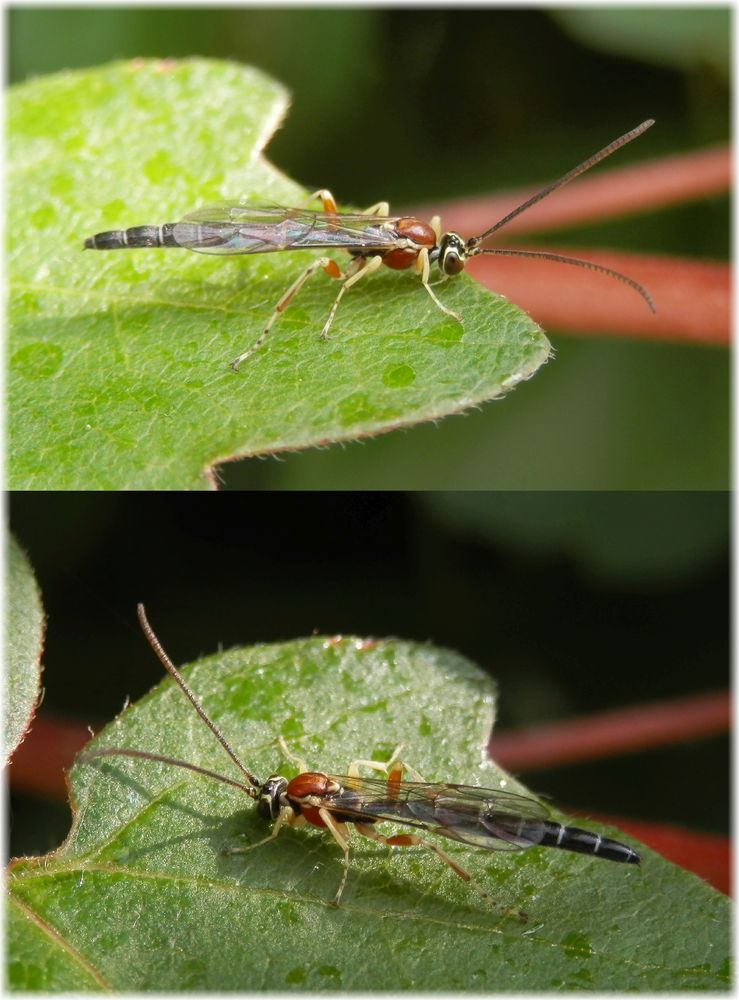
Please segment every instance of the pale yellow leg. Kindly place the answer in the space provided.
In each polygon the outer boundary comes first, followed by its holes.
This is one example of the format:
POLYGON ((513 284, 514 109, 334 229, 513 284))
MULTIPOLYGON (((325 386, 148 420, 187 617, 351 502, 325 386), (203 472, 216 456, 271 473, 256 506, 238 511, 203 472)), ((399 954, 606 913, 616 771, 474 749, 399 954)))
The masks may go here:
POLYGON ((372 760, 356 760, 350 763, 347 773, 349 777, 360 777, 359 768, 363 767, 375 770, 379 772, 387 774, 394 769, 397 763, 399 772, 397 780, 400 780, 403 773, 409 774, 412 780, 423 783, 424 779, 409 765, 404 762, 399 762, 398 758, 404 748, 401 743, 395 749, 388 762, 380 762, 372 760))
MULTIPOLYGON (((399 834, 388 836, 380 834, 372 825, 356 822, 355 827, 358 833, 370 839, 390 847, 399 847, 420 846, 432 852, 458 876, 480 895, 506 914, 521 919, 526 919, 525 915, 516 909, 502 908, 493 900, 489 893, 473 880, 469 873, 437 845, 414 834, 399 834)), ((397 746, 387 763, 369 760, 355 760, 348 766, 348 777, 360 777, 359 768, 364 767, 388 774, 388 794, 393 797, 393 784, 400 782, 404 773, 410 775, 413 781, 424 783, 422 776, 410 766, 398 759, 403 748, 402 744, 397 746)))
POLYGON ((242 362, 254 354, 264 342, 277 318, 287 307, 294 296, 301 288, 310 276, 319 269, 325 270, 330 277, 341 278, 342 274, 336 262, 327 257, 319 257, 306 268, 281 297, 259 336, 252 346, 240 354, 229 366, 236 372, 242 362))
POLYGON ((244 854, 250 851, 274 840, 278 835, 282 827, 286 825, 295 826, 302 825, 305 821, 303 817, 294 813, 290 807, 285 807, 280 812, 268 836, 257 842, 251 844, 240 846, 223 848, 222 854, 230 856, 237 854, 244 854))
MULTIPOLYGON (((439 309, 459 322, 463 323, 461 315, 454 311, 444 305, 434 292, 429 282, 430 266, 428 250, 424 248, 419 253, 415 266, 416 272, 420 275, 423 286, 439 309)), ((439 281, 434 284, 438 284, 446 280, 446 276, 439 281)))
POLYGON ((390 836, 386 836, 379 833, 370 825, 357 823, 355 825, 358 832, 362 835, 387 846, 421 846, 433 852, 463 880, 475 886, 483 895, 487 897, 486 893, 475 884, 468 872, 454 861, 449 855, 436 845, 414 834, 402 834, 390 836))
POLYGON ((320 807, 318 811, 321 818, 343 852, 343 862, 344 872, 337 892, 332 903, 333 906, 338 906, 347 880, 349 867, 349 854, 348 833, 346 825, 335 820, 327 810, 320 807))
MULTIPOLYGON (((377 256, 367 258, 359 257, 355 258, 343 274, 334 260, 326 257, 319 258, 306 268, 280 299, 256 341, 231 362, 230 367, 237 372, 240 365, 257 351, 264 342, 277 319, 310 276, 318 269, 323 269, 331 278, 342 279, 342 285, 329 313, 320 335, 322 339, 327 339, 339 304, 346 290, 358 281, 360 277, 373 273, 382 265, 382 258, 377 256)), ((319 189, 312 194, 308 200, 320 200, 325 214, 329 215, 338 213, 336 202, 331 192, 327 189, 319 189)), ((389 204, 384 200, 369 207, 363 214, 370 216, 387 216, 389 212, 389 204)), ((446 312, 449 312, 430 291, 426 277, 424 283, 439 307, 446 312)), ((425 270, 428 272, 428 259, 425 270)))
POLYGON ((345 278, 330 311, 320 335, 322 339, 328 339, 328 333, 333 322, 339 304, 346 290, 352 287, 360 279, 378 270, 382 265, 382 257, 376 256, 369 258, 355 258, 349 268, 356 262, 357 266, 355 272, 350 274, 348 268, 349 277, 345 278))
POLYGON ((300 773, 304 773, 309 771, 309 768, 303 759, 299 757, 290 750, 286 742, 281 735, 277 740, 278 745, 287 758, 298 767, 300 773))
POLYGON ((385 216, 389 216, 389 203, 386 201, 381 201, 364 210, 363 214, 368 215, 385 216))
MULTIPOLYGON (((319 200, 322 202, 323 210, 326 214, 336 214, 338 211, 335 199, 330 190, 326 189, 318 189, 309 196, 308 201, 319 200)), ((389 203, 386 201, 381 201, 364 210, 361 214, 368 215, 389 216, 389 203)))
POLYGON ((317 199, 322 202, 323 210, 326 214, 334 214, 338 211, 335 199, 330 190, 326 189, 319 189, 312 193, 307 200, 309 202, 317 199))
POLYGON ((420 846, 435 853, 439 859, 443 862, 461 879, 490 904, 507 916, 511 916, 521 920, 527 919, 525 914, 514 908, 502 907, 493 899, 489 893, 473 880, 470 874, 444 851, 433 843, 413 834, 399 834, 391 836, 385 836, 379 833, 370 825, 358 823, 354 825, 358 833, 372 840, 390 847, 399 847, 420 846))

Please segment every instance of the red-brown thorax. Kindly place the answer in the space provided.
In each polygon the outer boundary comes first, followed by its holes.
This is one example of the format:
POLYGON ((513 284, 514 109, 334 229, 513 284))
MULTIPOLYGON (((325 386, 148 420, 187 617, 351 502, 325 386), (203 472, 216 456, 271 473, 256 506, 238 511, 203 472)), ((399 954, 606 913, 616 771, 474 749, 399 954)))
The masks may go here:
POLYGON ((306 821, 318 827, 326 827, 325 823, 319 814, 317 805, 310 804, 310 800, 315 798, 324 799, 341 791, 341 785, 323 773, 317 772, 306 772, 298 775, 289 781, 285 793, 288 799, 300 806, 300 812, 306 821))
POLYGON ((399 238, 411 239, 417 246, 389 250, 382 258, 384 264, 392 269, 405 269, 413 265, 418 257, 419 248, 426 247, 432 250, 436 244, 436 235, 430 225, 414 218, 409 217, 398 220, 395 226, 395 231, 399 238))

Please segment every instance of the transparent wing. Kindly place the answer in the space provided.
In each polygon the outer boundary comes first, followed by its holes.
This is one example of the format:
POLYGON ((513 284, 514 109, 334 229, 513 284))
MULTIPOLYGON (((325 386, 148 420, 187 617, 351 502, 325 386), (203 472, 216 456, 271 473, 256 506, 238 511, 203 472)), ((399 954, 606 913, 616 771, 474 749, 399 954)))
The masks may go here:
POLYGON ((239 202, 225 202, 206 206, 188 214, 172 227, 173 236, 178 245, 199 252, 217 254, 252 254, 309 248, 371 249, 390 249, 397 240, 394 230, 395 217, 354 214, 330 214, 276 206, 268 207, 245 205, 239 202))
POLYGON ((389 785, 387 780, 367 778, 334 777, 342 786, 342 791, 325 804, 332 812, 356 821, 384 820, 420 828, 445 837, 490 850, 506 850, 526 848, 541 843, 547 831, 549 811, 543 803, 535 799, 509 792, 454 784, 404 782, 389 785))

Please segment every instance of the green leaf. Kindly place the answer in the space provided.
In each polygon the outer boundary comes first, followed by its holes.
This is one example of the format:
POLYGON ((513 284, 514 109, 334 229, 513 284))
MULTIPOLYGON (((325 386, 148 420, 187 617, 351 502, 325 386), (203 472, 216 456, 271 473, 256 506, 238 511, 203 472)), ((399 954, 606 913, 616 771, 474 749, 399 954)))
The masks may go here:
MULTIPOLYGON (((117 757, 76 765, 70 774, 75 816, 71 834, 55 855, 16 862, 10 870, 8 919, 11 987, 49 990, 105 988, 126 991, 427 991, 660 990, 728 988, 728 901, 699 880, 644 849, 642 866, 625 866, 562 851, 488 852, 449 842, 443 845, 497 901, 498 907, 480 896, 423 848, 392 850, 353 835, 347 886, 339 909, 330 906, 341 876, 341 853, 326 832, 310 827, 283 830, 277 839, 247 854, 224 856, 224 847, 257 842, 267 834, 249 798, 237 790, 185 770, 149 761, 117 757), (501 912, 505 907, 526 910, 526 922, 501 912)), ((519 785, 481 757, 494 710, 489 680, 455 653, 400 641, 369 642, 335 636, 243 649, 205 658, 185 670, 187 680, 247 764, 259 777, 296 771, 274 742, 279 735, 312 767, 343 774, 351 758, 387 759, 398 742, 405 744, 403 757, 428 778, 521 790, 519 785)), ((239 776, 176 686, 168 679, 105 729, 91 745, 146 749, 239 776)))
POLYGON ((6 554, 6 586, 7 590, 5 647, 6 651, 6 667, 4 679, 4 712, 3 755, 6 763, 23 738, 30 725, 38 701, 40 689, 41 656, 43 650, 44 618, 40 595, 31 566, 25 554, 15 540, 10 537, 6 554))
POLYGON ((307 193, 262 159, 261 152, 289 103, 284 89, 255 70, 226 63, 194 60, 168 63, 138 61, 37 79, 12 89, 8 117, 10 347, 9 404, 9 483, 17 489, 123 489, 204 488, 213 483, 213 464, 229 458, 272 453, 361 437, 459 412, 501 394, 532 374, 549 355, 549 343, 536 325, 514 307, 461 276, 438 288, 444 303, 464 316, 464 327, 439 311, 411 272, 372 275, 345 296, 328 342, 318 337, 339 286, 318 272, 276 324, 266 344, 234 374, 226 364, 255 341, 279 298, 314 255, 305 252, 221 258, 171 249, 82 253, 83 239, 105 229, 171 221, 208 202, 245 197, 267 203, 302 204, 307 193))

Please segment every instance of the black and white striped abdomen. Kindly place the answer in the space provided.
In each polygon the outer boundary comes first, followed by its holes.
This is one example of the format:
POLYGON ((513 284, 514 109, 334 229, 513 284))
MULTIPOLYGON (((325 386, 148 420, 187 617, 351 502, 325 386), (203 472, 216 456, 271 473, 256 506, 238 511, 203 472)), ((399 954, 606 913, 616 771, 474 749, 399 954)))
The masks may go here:
POLYGON ((105 250, 147 247, 180 246, 173 234, 174 224, 165 224, 160 226, 142 226, 134 227, 123 230, 105 231, 86 239, 84 245, 86 249, 105 250))
POLYGON ((636 864, 640 863, 640 856, 628 845, 601 836, 593 832, 574 827, 565 826, 551 821, 535 824, 542 829, 539 842, 542 846, 555 847, 579 853, 591 855, 604 859, 618 862, 636 864))
POLYGON ((543 818, 523 816, 491 810, 485 814, 482 824, 486 837, 480 838, 479 834, 463 838, 495 850, 495 839, 523 848, 538 846, 563 849, 612 861, 635 864, 640 863, 640 856, 630 847, 620 842, 603 837, 596 833, 575 827, 567 826, 543 818))
POLYGON ((101 232, 85 240, 84 245, 85 249, 110 250, 161 247, 177 247, 213 253, 225 253, 234 252, 231 247, 233 240, 235 227, 231 225, 203 224, 192 222, 166 223, 158 226, 148 225, 119 230, 101 232))

